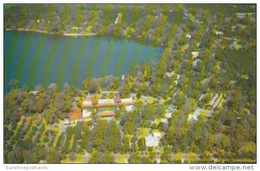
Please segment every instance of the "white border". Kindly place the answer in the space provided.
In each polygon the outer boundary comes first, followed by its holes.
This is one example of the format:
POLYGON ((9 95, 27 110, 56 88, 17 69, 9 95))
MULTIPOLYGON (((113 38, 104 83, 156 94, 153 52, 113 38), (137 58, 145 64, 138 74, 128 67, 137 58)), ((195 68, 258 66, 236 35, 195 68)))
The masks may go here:
MULTIPOLYGON (((16 164, 9 165, 11 164, 3 164, 3 95, 3 51, 3 4, 6 3, 257 3, 257 0, 251 1, 253 0, 242 1, 232 0, 227 2, 223 0, 216 1, 208 0, 199 1, 177 0, 172 1, 168 0, 152 0, 148 1, 142 0, 131 0, 133 1, 125 0, 108 0, 110 1, 102 0, 97 0, 93 1, 87 0, 74 0, 76 1, 68 0, 46 0, 42 1, 36 0, 24 0, 20 1, 16 0, 3 0, 0 9, 1 37, 1 47, 0 52, 1 56, 0 65, 0 79, 2 82, 0 85, 0 93, 1 97, 0 102, 0 114, 1 112, 0 121, 0 135, 1 139, 0 144, 0 157, 1 167, 0 165, 1 170, 7 170, 6 167, 9 166, 39 166, 38 164, 34 165, 30 164, 14 165, 16 164)), ((155 170, 157 171, 164 170, 162 171, 169 170, 173 171, 178 170, 190 170, 188 166, 193 166, 188 164, 47 164, 45 165, 39 165, 42 166, 46 166, 50 170, 58 170, 67 171, 75 170, 79 171, 82 170, 86 171, 90 170, 92 171, 99 170, 103 170, 107 171, 111 170, 116 171, 123 171, 128 170, 126 171, 140 170, 144 171, 149 170, 155 170)), ((260 152, 259 148, 257 148, 257 164, 254 165, 254 170, 260 170, 259 164, 260 152)), ((259 70, 257 70, 257 84, 259 79, 259 70)), ((257 117, 257 122, 260 123, 260 117, 257 117)), ((259 14, 257 11, 257 23, 259 18, 259 14)), ((201 164, 195 164, 198 166, 208 166, 201 164)), ((257 140, 257 147, 259 147, 259 140, 257 140)), ((259 42, 257 45, 257 50, 259 50, 259 42)), ((257 66, 259 66, 259 60, 257 60, 257 66)), ((259 101, 257 100, 257 108, 259 105, 259 101)), ((237 165, 243 166, 246 164, 238 164, 237 165)), ((259 126, 257 125, 257 135, 259 126)), ((257 41, 259 37, 257 33, 257 41)), ((257 98, 258 100, 258 92, 257 94, 257 98)), ((247 165, 251 167, 251 164, 247 165)), ((257 88, 258 91, 258 85, 257 88)))

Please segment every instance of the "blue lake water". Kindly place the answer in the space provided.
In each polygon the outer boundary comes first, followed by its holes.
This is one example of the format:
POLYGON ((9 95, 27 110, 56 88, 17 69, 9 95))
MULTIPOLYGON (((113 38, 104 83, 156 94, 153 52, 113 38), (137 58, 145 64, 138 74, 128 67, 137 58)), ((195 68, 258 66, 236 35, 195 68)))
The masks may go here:
POLYGON ((34 89, 35 85, 40 84, 46 87, 51 83, 55 83, 61 87, 66 83, 78 88, 81 88, 82 81, 87 78, 94 78, 103 77, 107 75, 112 75, 119 76, 127 72, 131 67, 137 64, 142 60, 149 63, 162 53, 161 48, 141 45, 133 41, 125 40, 117 40, 105 38, 89 37, 69 37, 29 32, 8 31, 4 33, 4 88, 7 92, 10 88, 9 84, 12 79, 18 80, 19 86, 28 85, 30 89, 34 89))

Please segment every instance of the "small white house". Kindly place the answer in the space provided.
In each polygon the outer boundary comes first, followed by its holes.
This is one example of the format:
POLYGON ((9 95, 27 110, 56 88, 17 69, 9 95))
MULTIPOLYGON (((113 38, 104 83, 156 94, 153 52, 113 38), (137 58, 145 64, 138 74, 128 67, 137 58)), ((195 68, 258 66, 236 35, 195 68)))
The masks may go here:
POLYGON ((118 13, 118 15, 114 23, 117 24, 121 23, 122 15, 122 13, 118 13))
POLYGON ((155 136, 151 135, 149 135, 145 137, 145 141, 146 147, 157 147, 159 144, 159 138, 155 136))
POLYGON ((165 116, 167 118, 171 118, 172 117, 172 113, 166 113, 165 116))
POLYGON ((168 119, 166 118, 162 118, 161 117, 160 122, 164 124, 169 124, 168 119))
POLYGON ((36 95, 38 92, 39 91, 30 91, 30 94, 36 95))
POLYGON ((156 159, 157 164, 159 164, 161 160, 160 158, 156 158, 155 161, 156 159))
POLYGON ((125 75, 121 75, 121 80, 123 81, 125 79, 125 75))
POLYGON ((134 102, 132 97, 128 98, 123 98, 121 99, 121 103, 133 103, 134 102))
POLYGON ((192 58, 197 58, 199 56, 199 52, 197 51, 192 51, 191 54, 192 54, 192 58))
POLYGON ((222 36, 224 33, 221 31, 215 31, 216 35, 218 35, 222 36))
POLYGON ((181 161, 182 165, 184 163, 185 159, 182 158, 181 161))
POLYGON ((186 36, 187 39, 190 39, 191 38, 191 34, 189 32, 186 36))
POLYGON ((125 108, 127 112, 131 112, 133 110, 134 106, 132 105, 126 105, 125 108))
POLYGON ((202 109, 198 107, 198 109, 197 107, 193 114, 188 115, 188 121, 192 121, 190 120, 197 121, 198 120, 198 116, 201 115, 208 116, 206 117, 210 116, 210 111, 208 110, 202 109))
MULTIPOLYGON (((84 102, 83 100, 83 105, 92 105, 92 104, 91 100, 85 100, 84 102)), ((89 99, 91 98, 89 97, 88 97, 89 99)))
POLYGON ((200 42, 197 42, 196 45, 198 48, 200 46, 200 42))
POLYGON ((82 111, 83 118, 90 117, 92 112, 88 111, 85 107, 82 111))
POLYGON ((174 105, 170 105, 166 110, 166 112, 164 116, 166 118, 171 118, 172 116, 172 114, 174 111, 175 110, 174 105))
POLYGON ((167 77, 171 77, 171 73, 170 72, 166 72, 165 74, 167 77))
POLYGON ((69 124, 70 123, 69 118, 65 118, 63 122, 65 123, 63 124, 69 124))
POLYGON ((197 63, 202 61, 199 59, 197 59, 193 61, 193 69, 197 69, 198 65, 199 64, 197 63))
POLYGON ((192 121, 191 120, 197 121, 198 120, 198 116, 191 114, 192 115, 188 115, 188 121, 192 121))

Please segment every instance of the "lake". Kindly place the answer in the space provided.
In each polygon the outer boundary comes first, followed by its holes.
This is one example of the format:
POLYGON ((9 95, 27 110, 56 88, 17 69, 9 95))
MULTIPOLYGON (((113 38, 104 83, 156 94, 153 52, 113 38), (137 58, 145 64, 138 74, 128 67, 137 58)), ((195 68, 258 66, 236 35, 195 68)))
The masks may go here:
POLYGON ((51 83, 55 83, 61 87, 66 83, 78 88, 81 88, 82 81, 87 78, 95 78, 102 77, 109 75, 119 76, 127 72, 131 67, 137 64, 142 60, 149 63, 162 53, 162 48, 142 45, 126 39, 121 40, 117 40, 105 38, 89 37, 84 37, 80 36, 76 37, 70 37, 30 32, 9 31, 4 33, 4 87, 5 91, 9 91, 10 87, 9 84, 12 79, 15 79, 19 81, 19 86, 28 85, 30 89, 34 89, 35 85, 40 84, 46 88, 51 83))

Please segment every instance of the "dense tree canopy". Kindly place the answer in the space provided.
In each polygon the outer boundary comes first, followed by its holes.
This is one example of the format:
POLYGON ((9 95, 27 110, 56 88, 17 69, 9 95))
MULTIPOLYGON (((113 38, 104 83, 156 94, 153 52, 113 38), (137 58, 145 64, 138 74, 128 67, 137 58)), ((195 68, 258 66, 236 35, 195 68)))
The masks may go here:
MULTIPOLYGON (((67 33, 92 34, 116 38, 127 38, 146 45, 161 46, 163 54, 150 64, 143 62, 133 67, 124 75, 124 79, 109 75, 102 78, 85 79, 82 83, 82 91, 66 84, 63 88, 53 84, 46 87, 37 85, 34 92, 25 87, 19 87, 15 79, 10 84, 11 90, 4 95, 4 157, 5 163, 71 163, 75 162, 86 163, 155 163, 159 157, 161 163, 179 163, 184 155, 186 162, 192 163, 201 162, 206 163, 215 161, 220 163, 256 162, 256 27, 255 12, 255 5, 221 5, 141 4, 91 4, 69 5, 41 4, 16 5, 6 4, 4 10, 4 26, 6 30, 29 29, 33 31, 38 30, 61 34, 67 33), (89 120, 80 120, 75 123, 66 124, 62 121, 68 117, 71 109, 80 108, 87 94, 96 95, 103 91, 118 91, 122 98, 135 97, 135 102, 133 110, 128 112, 124 106, 117 109, 115 118, 97 118, 94 112, 89 120), (147 146, 145 136, 160 132, 159 146, 151 148, 147 146), (236 13, 250 13, 242 16, 236 13), (216 31, 224 32, 217 36, 216 31), (168 110, 169 106, 174 106, 172 110, 168 110)), ((114 94, 106 96, 112 98, 114 94)))

